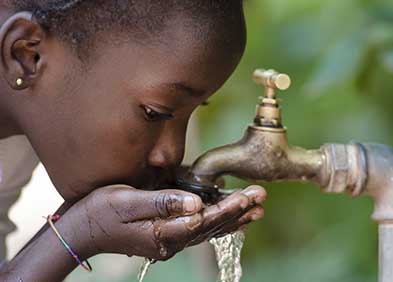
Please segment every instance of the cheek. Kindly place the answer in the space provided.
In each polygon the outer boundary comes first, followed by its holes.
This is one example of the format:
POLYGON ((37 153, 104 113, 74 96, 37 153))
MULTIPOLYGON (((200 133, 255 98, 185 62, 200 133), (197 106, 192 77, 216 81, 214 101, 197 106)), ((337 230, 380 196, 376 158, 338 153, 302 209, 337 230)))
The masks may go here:
MULTIPOLYGON (((71 144, 66 147, 73 148, 72 152, 79 168, 79 172, 83 172, 84 183, 107 184, 117 180, 137 178, 144 174, 147 164, 148 157, 151 151, 154 147, 160 134, 161 130, 159 125, 145 121, 139 107, 140 106, 128 107, 117 105, 116 110, 98 113, 90 112, 85 114, 79 128, 75 130, 79 133, 77 140, 71 138, 71 144)), ((77 134, 72 134, 69 136, 74 136, 77 134)))
POLYGON ((100 133, 96 134, 99 138, 101 144, 96 144, 99 149, 101 154, 109 157, 113 163, 117 163, 123 166, 131 166, 135 164, 139 165, 145 161, 149 153, 154 146, 159 135, 159 130, 153 130, 142 123, 134 119, 122 119, 117 122, 108 124, 105 128, 100 128, 100 133))

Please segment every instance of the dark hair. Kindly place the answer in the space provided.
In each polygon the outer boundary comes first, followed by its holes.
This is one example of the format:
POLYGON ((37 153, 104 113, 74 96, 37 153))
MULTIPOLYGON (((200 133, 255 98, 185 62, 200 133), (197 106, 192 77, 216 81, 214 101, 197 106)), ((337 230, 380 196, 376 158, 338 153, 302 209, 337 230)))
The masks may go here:
MULTIPOLYGON (((206 27, 210 25, 221 26, 220 22, 225 21, 228 31, 232 28, 228 25, 234 17, 238 17, 242 6, 241 0, 9 0, 16 11, 31 11, 36 21, 52 35, 60 37, 78 48, 91 42, 92 35, 97 35, 104 32, 113 30, 132 34, 132 40, 143 40, 151 38, 163 31, 173 17, 179 15, 186 15, 188 20, 185 25, 197 27, 202 36, 206 36, 206 27)), ((209 33, 215 28, 208 28, 209 33)))

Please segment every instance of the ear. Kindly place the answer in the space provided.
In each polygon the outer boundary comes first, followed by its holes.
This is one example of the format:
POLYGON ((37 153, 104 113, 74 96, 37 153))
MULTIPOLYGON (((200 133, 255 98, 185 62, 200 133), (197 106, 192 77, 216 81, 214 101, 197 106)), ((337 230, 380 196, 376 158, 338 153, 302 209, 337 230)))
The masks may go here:
POLYGON ((42 55, 40 52, 40 45, 44 39, 45 35, 45 32, 40 25, 32 20, 32 14, 28 12, 20 12, 9 18, 0 28, 0 39, 1 55, 0 70, 11 88, 18 90, 26 89, 34 85, 39 75, 43 70, 42 55))

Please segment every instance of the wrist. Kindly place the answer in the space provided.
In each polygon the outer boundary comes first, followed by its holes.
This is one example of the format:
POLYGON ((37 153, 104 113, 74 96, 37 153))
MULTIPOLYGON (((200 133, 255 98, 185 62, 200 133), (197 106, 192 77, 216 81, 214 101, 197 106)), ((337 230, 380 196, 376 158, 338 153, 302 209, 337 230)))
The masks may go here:
POLYGON ((58 222, 56 222, 56 227, 63 238, 70 246, 76 253, 81 260, 85 260, 99 253, 98 249, 95 244, 90 232, 90 227, 89 220, 86 214, 82 208, 81 210, 79 203, 78 203, 70 209, 62 216, 58 222))
MULTIPOLYGON (((75 269, 78 265, 74 257, 72 257, 51 228, 46 228, 46 230, 31 244, 25 248, 7 265, 3 271, 3 276, 0 276, 0 281, 17 281, 21 280, 27 282, 32 281, 63 281, 68 274, 75 269)), ((74 250, 81 253, 81 259, 88 253, 84 241, 80 236, 77 228, 73 228, 72 213, 67 213, 55 225, 56 228, 66 242, 71 245, 74 250)))

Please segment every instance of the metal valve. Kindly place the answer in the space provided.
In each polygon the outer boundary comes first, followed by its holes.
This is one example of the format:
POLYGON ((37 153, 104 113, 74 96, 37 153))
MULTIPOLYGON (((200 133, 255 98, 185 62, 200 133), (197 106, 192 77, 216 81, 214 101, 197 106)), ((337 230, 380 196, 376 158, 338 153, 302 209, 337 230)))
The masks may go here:
POLYGON ((265 86, 265 95, 261 99, 261 104, 257 105, 256 117, 254 121, 256 126, 262 127, 269 130, 273 129, 282 131, 284 129, 281 123, 281 111, 279 107, 280 101, 276 99, 276 89, 285 90, 289 88, 291 84, 291 79, 287 74, 283 74, 271 69, 269 70, 261 69, 257 69, 253 74, 253 79, 256 84, 265 86))
POLYGON ((262 69, 258 69, 254 72, 253 77, 253 79, 256 84, 265 86, 266 92, 265 94, 267 98, 275 99, 276 95, 275 89, 283 90, 287 90, 290 86, 291 84, 291 80, 290 78, 287 74, 283 74, 276 71, 272 69, 268 70, 262 69))

